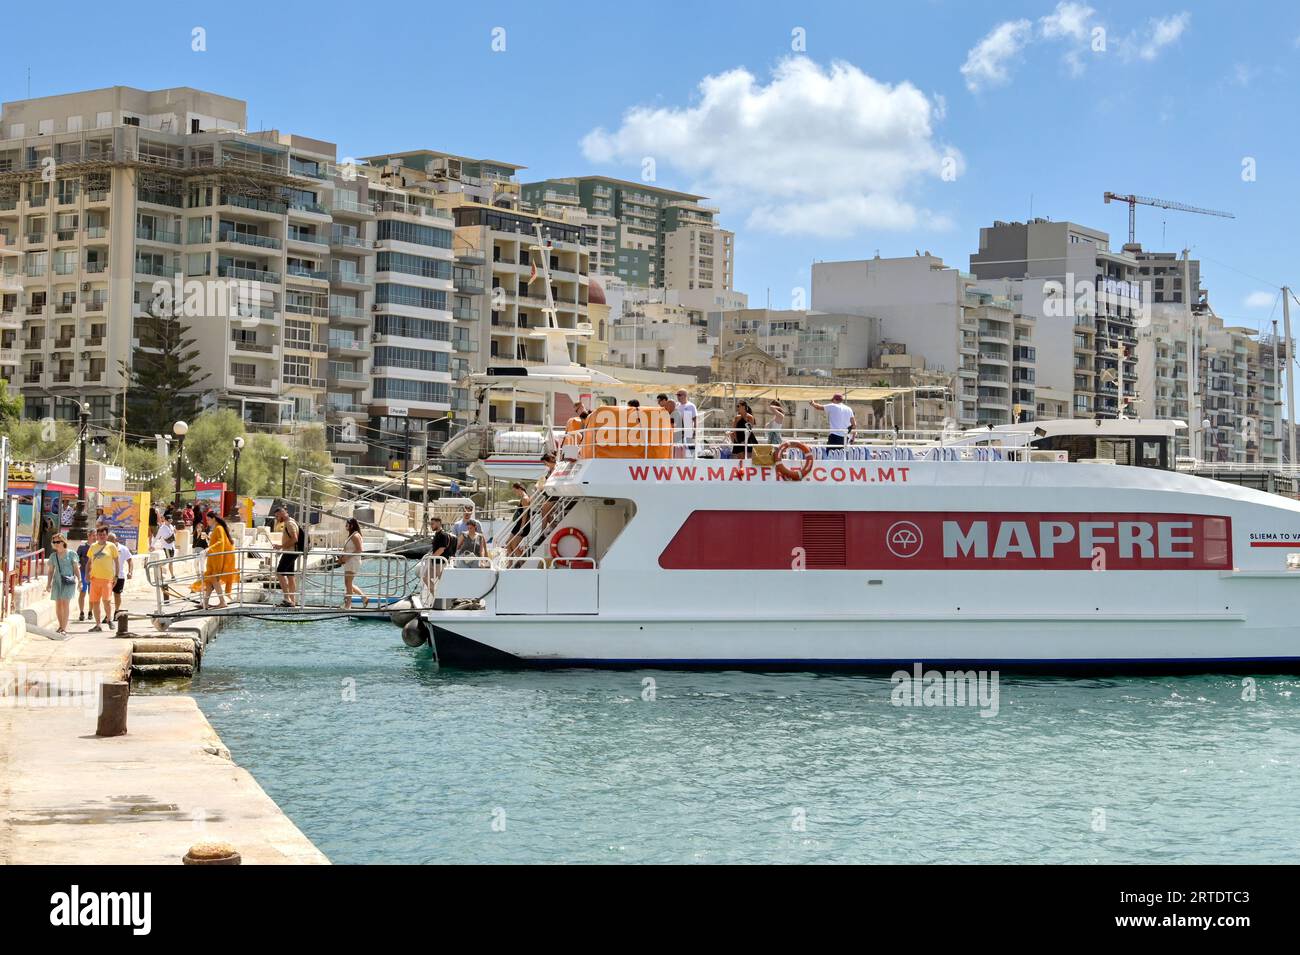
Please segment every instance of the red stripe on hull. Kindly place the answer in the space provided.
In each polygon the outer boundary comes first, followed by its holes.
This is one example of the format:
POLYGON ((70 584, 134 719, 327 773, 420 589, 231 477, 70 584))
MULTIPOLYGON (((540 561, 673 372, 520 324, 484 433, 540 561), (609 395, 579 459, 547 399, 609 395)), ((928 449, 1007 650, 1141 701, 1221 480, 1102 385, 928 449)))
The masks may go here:
POLYGON ((796 570, 838 569, 861 570, 1221 570, 1233 568, 1230 518, 1203 515, 1127 513, 796 511, 694 511, 658 558, 661 568, 676 570, 796 570))

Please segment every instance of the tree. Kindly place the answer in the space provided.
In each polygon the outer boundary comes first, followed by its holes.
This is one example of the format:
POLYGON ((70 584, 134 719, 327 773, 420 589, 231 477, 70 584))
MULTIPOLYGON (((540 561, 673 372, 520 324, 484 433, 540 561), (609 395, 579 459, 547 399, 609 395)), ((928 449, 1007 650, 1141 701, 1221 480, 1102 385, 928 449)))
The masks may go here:
POLYGON ((171 433, 172 424, 178 420, 190 420, 198 415, 199 406, 196 388, 208 376, 195 362, 201 351, 194 347, 195 339, 187 337, 188 329, 174 317, 151 312, 137 320, 137 327, 141 329, 140 346, 135 350, 129 370, 125 361, 119 363, 129 383, 126 395, 125 422, 130 431, 144 435, 171 433))
POLYGON ((120 436, 114 434, 107 442, 106 459, 124 468, 129 475, 157 475, 150 480, 133 482, 129 486, 149 491, 154 502, 166 502, 172 498, 174 471, 157 452, 156 448, 150 443, 132 444, 122 442, 120 436))
MULTIPOLYGON (((223 408, 203 411, 186 419, 190 427, 184 441, 184 451, 187 462, 183 472, 192 475, 194 470, 204 477, 213 477, 229 463, 232 456, 234 438, 243 436, 245 432, 243 423, 238 413, 233 410, 223 408)), ((230 481, 230 471, 228 467, 222 475, 223 480, 230 481)), ((243 463, 241 459, 241 478, 243 473, 243 463)))
POLYGON ((6 422, 4 426, 10 438, 12 457, 17 460, 28 461, 50 461, 67 453, 74 447, 78 438, 78 430, 64 421, 46 420, 14 420, 6 422))
POLYGON ((10 393, 7 379, 0 378, 0 427, 8 428, 11 423, 20 419, 23 405, 21 396, 10 393))

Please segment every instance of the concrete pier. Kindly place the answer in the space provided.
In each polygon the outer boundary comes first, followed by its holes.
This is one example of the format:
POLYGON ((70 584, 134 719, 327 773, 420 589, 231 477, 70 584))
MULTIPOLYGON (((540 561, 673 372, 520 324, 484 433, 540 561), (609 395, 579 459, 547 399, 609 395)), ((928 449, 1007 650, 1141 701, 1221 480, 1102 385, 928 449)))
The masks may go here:
MULTIPOLYGON (((292 823, 245 769, 238 767, 191 695, 133 695, 129 700, 127 734, 110 738, 96 738, 96 684, 126 679, 133 641, 110 632, 88 633, 89 623, 77 623, 75 599, 68 639, 56 640, 39 634, 9 618, 0 663, 0 864, 179 864, 189 847, 205 841, 233 844, 246 864, 328 864, 328 860, 292 823)), ((54 629, 52 604, 29 601, 29 624, 49 632, 54 629)), ((153 596, 135 589, 123 602, 123 609, 143 614, 153 609, 153 596)), ((217 630, 218 620, 206 618, 185 624, 200 627, 205 639, 217 630)), ((132 626, 136 635, 156 635, 146 620, 132 626)))

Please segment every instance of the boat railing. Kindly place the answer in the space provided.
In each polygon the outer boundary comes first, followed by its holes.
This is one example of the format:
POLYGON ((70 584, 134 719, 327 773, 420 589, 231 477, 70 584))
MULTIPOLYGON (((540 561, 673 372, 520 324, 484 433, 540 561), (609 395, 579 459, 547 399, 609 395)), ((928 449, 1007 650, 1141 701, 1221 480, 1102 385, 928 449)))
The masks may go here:
POLYGON ((806 452, 816 460, 913 460, 968 461, 976 460, 1031 461, 1033 431, 916 432, 912 431, 857 431, 846 437, 824 429, 755 429, 753 440, 747 440, 733 429, 698 429, 690 443, 675 435, 671 450, 661 441, 653 440, 647 429, 634 426, 601 428, 586 442, 584 432, 570 432, 560 446, 561 459, 601 457, 601 446, 620 448, 617 458, 642 457, 649 459, 733 460, 780 455, 787 460, 802 461, 806 452))
MULTIPOLYGON (((284 552, 268 545, 234 548, 233 568, 220 573, 219 562, 232 551, 197 551, 188 555, 145 560, 146 579, 155 591, 157 613, 164 617, 178 608, 172 602, 203 604, 221 598, 233 606, 272 605, 284 597, 276 567, 284 552)), ((408 597, 418 589, 419 582, 414 576, 412 562, 396 554, 346 551, 334 548, 309 548, 305 555, 300 554, 292 575, 299 607, 338 608, 344 604, 349 576, 370 600, 381 604, 408 597)), ((353 596, 352 606, 361 606, 361 596, 353 596)))

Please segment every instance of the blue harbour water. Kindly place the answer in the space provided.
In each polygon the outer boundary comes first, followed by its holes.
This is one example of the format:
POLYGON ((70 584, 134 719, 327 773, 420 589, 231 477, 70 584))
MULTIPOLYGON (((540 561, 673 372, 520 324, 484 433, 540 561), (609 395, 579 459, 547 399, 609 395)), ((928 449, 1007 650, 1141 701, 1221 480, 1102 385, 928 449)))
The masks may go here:
POLYGON ((336 863, 528 862, 1219 863, 1300 862, 1300 678, 1257 677, 1254 700, 1243 700, 1243 678, 1224 676, 1103 679, 1001 678, 998 715, 984 718, 975 707, 903 707, 892 704, 890 676, 643 671, 475 672, 439 670, 423 651, 409 650, 389 623, 337 621, 309 624, 235 623, 210 646, 192 691, 229 748, 303 831, 336 863))

